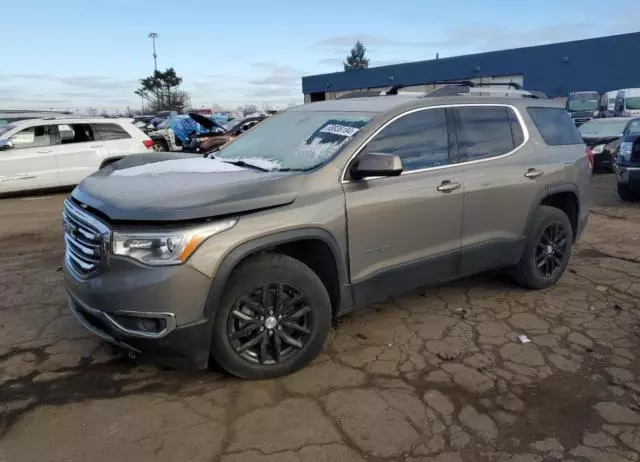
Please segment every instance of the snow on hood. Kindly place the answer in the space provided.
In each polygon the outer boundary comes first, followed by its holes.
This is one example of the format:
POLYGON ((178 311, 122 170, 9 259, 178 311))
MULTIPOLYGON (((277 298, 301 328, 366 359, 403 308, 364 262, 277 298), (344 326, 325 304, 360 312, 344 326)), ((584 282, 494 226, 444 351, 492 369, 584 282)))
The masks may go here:
POLYGON ((245 170, 245 168, 226 163, 216 159, 206 158, 190 158, 186 159, 175 159, 141 165, 124 169, 114 170, 110 175, 117 176, 154 176, 173 173, 210 173, 229 172, 245 170))

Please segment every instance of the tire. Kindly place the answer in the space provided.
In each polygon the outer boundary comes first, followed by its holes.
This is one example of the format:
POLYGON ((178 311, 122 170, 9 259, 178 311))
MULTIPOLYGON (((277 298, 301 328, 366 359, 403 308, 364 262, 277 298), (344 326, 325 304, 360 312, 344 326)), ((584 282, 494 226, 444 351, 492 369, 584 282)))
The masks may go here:
POLYGON ((565 212, 555 207, 540 206, 536 212, 531 225, 531 231, 527 237, 525 249, 519 263, 515 266, 514 278, 520 285, 532 289, 543 289, 551 286, 557 282, 564 272, 569 262, 573 240, 573 230, 569 219, 565 212), (558 239, 550 239, 549 232, 553 228, 558 239))
POLYGON ((640 195, 637 194, 626 186, 624 185, 619 184, 618 183, 617 188, 618 195, 622 201, 634 201, 638 200, 640 195))
POLYGON ((169 150, 166 142, 161 140, 154 140, 153 139, 154 143, 152 147, 153 151, 160 152, 168 152, 169 150))
POLYGON ((332 312, 330 299, 324 284, 310 268, 298 260, 281 254, 265 254, 245 262, 230 276, 223 294, 221 304, 216 312, 211 345, 211 355, 225 371, 235 376, 246 379, 264 379, 286 375, 303 367, 319 354, 325 342, 331 323, 332 312), (264 309, 265 305, 273 308, 273 315, 264 309), (280 358, 276 354, 278 343, 280 347, 280 358), (263 301, 266 292, 268 302, 263 301), (301 311, 305 314, 296 317, 301 311))

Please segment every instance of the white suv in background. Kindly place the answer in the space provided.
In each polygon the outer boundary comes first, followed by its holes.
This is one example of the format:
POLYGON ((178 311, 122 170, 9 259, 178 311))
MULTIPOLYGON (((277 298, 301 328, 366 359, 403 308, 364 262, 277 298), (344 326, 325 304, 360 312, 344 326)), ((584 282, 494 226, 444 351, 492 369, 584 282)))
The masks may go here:
POLYGON ((83 118, 54 118, 50 119, 31 119, 0 125, 0 194, 13 192, 70 186, 78 184, 86 177, 105 165, 126 156, 151 150, 154 142, 127 119, 83 118))

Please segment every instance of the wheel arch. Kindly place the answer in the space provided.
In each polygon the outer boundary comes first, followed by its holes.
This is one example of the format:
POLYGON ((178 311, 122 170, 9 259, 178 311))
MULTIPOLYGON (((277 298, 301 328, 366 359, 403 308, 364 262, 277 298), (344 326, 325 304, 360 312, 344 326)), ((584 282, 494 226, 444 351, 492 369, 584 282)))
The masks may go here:
POLYGON ((221 302, 223 293, 227 282, 232 273, 246 260, 263 252, 279 252, 297 259, 306 264, 315 272, 322 281, 331 298, 333 315, 336 316, 345 311, 352 303, 351 287, 348 283, 348 270, 346 257, 332 234, 321 228, 306 228, 280 232, 248 241, 235 247, 224 256, 214 275, 207 299, 204 311, 205 315, 212 315, 221 302), (331 260, 314 260, 314 254, 306 255, 300 251, 313 245, 322 246, 328 253, 322 256, 331 260), (323 263, 333 263, 333 275, 331 268, 323 270, 323 263))
POLYGON ((574 237, 574 241, 578 237, 579 231, 580 203, 580 192, 578 188, 575 184, 560 184, 558 185, 553 185, 540 191, 532 205, 527 222, 524 235, 528 236, 531 229, 533 217, 538 208, 543 205, 554 207, 559 209, 566 213, 570 220, 574 237))

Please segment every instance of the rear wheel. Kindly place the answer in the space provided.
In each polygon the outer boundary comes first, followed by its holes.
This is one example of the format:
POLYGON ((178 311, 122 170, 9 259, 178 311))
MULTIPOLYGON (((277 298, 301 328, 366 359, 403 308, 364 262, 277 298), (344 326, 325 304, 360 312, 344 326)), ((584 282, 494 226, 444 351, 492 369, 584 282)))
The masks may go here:
POLYGON ((531 232, 527 238, 526 246, 520 261, 515 268, 515 278, 518 283, 526 287, 534 289, 540 289, 548 287, 556 283, 564 272, 568 264, 573 243, 573 232, 571 224, 566 213, 556 207, 540 206, 536 212, 532 223, 531 232))
POLYGON ((313 359, 322 349, 330 326, 331 316, 331 304, 326 288, 316 274, 300 261, 281 254, 267 254, 244 263, 230 278, 223 296, 221 305, 216 313, 211 351, 212 356, 229 373, 242 378, 252 379, 271 378, 287 374, 301 368, 313 359))
POLYGON ((639 199, 640 195, 636 193, 630 189, 625 185, 621 184, 617 184, 617 191, 619 196, 621 200, 626 201, 635 201, 639 199))

